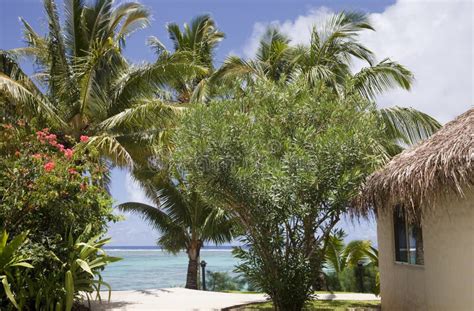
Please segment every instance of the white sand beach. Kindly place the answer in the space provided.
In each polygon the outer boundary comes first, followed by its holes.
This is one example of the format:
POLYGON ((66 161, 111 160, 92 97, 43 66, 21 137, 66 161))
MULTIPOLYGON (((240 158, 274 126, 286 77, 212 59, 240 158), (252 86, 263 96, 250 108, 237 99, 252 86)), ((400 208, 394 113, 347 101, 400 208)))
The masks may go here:
MULTIPOLYGON (((138 290, 130 291, 113 291, 110 302, 103 301, 103 303, 95 302, 91 303, 93 311, 100 310, 201 310, 220 310, 224 308, 251 303, 259 302, 263 302, 267 300, 267 296, 263 294, 250 294, 228 293, 205 291, 193 290, 182 288, 166 288, 164 289, 138 290)), ((318 294, 318 299, 325 300, 381 300, 373 294, 364 294, 354 293, 338 294, 318 294)), ((103 292, 102 297, 106 300, 108 296, 108 292, 103 292)))

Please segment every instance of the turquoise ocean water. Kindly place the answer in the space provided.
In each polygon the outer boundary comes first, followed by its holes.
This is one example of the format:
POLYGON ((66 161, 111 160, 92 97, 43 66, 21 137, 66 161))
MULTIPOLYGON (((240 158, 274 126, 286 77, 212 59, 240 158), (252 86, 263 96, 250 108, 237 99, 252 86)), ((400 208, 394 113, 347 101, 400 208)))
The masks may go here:
MULTIPOLYGON (((182 252, 177 255, 173 255, 159 249, 152 247, 107 247, 106 252, 111 256, 115 256, 123 258, 121 261, 108 265, 102 273, 103 279, 110 284, 113 290, 135 290, 184 286, 186 277, 188 259, 186 253, 182 252)), ((201 259, 207 262, 206 270, 224 272, 228 272, 233 275, 233 270, 238 261, 232 255, 230 247, 218 247, 218 248, 201 249, 201 259)))

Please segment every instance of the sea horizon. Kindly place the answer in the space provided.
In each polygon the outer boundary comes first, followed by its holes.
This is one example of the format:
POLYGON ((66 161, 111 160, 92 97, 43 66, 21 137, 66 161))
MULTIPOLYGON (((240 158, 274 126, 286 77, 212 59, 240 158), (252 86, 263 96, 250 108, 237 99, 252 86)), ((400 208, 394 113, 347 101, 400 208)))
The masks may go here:
MULTIPOLYGON (((104 248, 108 255, 122 258, 122 260, 107 265, 102 273, 103 280, 110 284, 113 290, 140 290, 164 288, 177 287, 184 287, 185 283, 188 263, 188 257, 185 251, 181 251, 176 254, 172 254, 158 246, 146 245, 140 246, 107 246, 104 248)), ((201 251, 200 259, 207 262, 206 271, 221 272, 228 273, 233 276, 237 275, 234 270, 239 261, 232 254, 232 246, 227 245, 223 246, 217 246, 212 245, 204 247, 201 251)))

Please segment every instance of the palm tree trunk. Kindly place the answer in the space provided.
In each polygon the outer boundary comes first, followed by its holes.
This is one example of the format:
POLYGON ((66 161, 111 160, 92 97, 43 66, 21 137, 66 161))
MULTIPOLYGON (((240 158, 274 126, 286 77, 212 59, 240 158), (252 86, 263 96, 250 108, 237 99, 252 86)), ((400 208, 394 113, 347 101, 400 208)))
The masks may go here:
POLYGON ((189 289, 198 289, 198 275, 199 263, 198 261, 200 253, 201 243, 200 241, 193 241, 190 246, 187 250, 189 260, 188 263, 187 277, 186 281, 186 285, 185 287, 189 289))

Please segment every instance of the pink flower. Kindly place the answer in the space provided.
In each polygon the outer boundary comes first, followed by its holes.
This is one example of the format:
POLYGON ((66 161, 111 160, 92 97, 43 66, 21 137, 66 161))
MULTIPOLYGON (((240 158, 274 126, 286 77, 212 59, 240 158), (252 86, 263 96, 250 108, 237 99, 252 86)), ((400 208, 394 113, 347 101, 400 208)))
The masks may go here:
POLYGON ((78 174, 78 172, 73 168, 69 168, 68 170, 69 174, 74 175, 74 174, 78 174))
POLYGON ((15 153, 15 156, 19 157, 21 155, 20 151, 17 150, 15 153))
POLYGON ((10 124, 5 124, 2 126, 6 129, 10 129, 14 127, 10 124))
POLYGON ((51 142, 55 142, 57 138, 58 137, 54 134, 50 134, 44 137, 51 142))
POLYGON ((73 155, 74 151, 73 150, 68 148, 69 149, 64 149, 64 155, 65 155, 67 159, 71 159, 73 155))
POLYGON ((42 158, 42 155, 40 154, 35 154, 31 156, 33 157, 33 158, 38 160, 42 158))
POLYGON ((51 161, 52 162, 49 162, 44 165, 44 169, 48 172, 52 171, 55 167, 55 163, 51 161))
POLYGON ((60 144, 57 144, 57 149, 58 147, 59 151, 64 152, 65 150, 64 145, 60 144))
POLYGON ((81 135, 80 137, 80 141, 83 142, 88 142, 89 138, 89 137, 85 135, 81 135))

